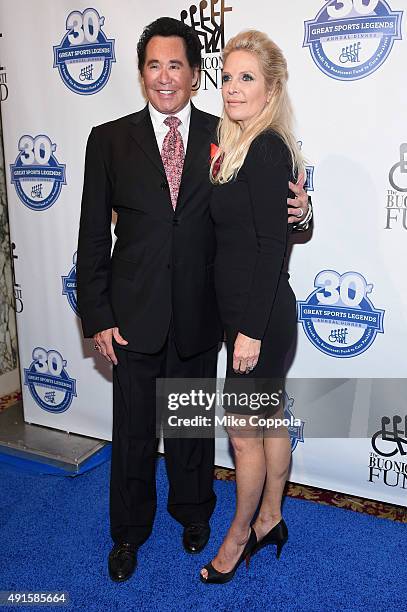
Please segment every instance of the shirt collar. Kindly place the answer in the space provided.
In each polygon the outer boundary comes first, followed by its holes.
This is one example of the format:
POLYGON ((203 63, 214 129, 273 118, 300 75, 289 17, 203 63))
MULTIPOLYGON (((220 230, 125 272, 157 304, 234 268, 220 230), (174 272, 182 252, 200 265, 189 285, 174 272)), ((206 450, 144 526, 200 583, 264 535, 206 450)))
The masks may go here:
POLYGON ((148 106, 149 110, 154 129, 156 130, 162 127, 165 119, 169 116, 174 116, 178 117, 184 127, 189 124, 191 112, 191 102, 189 101, 187 105, 177 113, 170 115, 159 112, 149 101, 148 106))

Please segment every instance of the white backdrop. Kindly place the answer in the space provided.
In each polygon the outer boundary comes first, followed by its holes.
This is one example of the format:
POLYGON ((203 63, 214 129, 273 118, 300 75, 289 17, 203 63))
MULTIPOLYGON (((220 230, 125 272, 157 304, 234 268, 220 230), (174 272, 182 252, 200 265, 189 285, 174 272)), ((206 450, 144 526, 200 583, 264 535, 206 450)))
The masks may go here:
MULTIPOLYGON (((407 306, 407 277, 405 273, 407 213, 407 137, 405 105, 407 86, 404 76, 407 31, 403 0, 312 0, 270 1, 216 0, 194 5, 184 0, 158 0, 154 2, 97 0, 91 6, 83 0, 38 0, 34 3, 1 0, 1 67, 7 75, 8 97, 2 106, 11 236, 16 245, 15 271, 19 303, 18 328, 26 421, 109 440, 111 431, 111 386, 109 369, 95 359, 92 343, 83 342, 76 310, 75 261, 85 145, 91 127, 142 108, 144 101, 137 73, 136 44, 144 25, 163 15, 183 18, 206 35, 201 88, 193 100, 200 109, 220 114, 221 41, 246 28, 264 29, 284 50, 290 70, 290 90, 297 118, 297 133, 308 161, 309 184, 316 210, 313 236, 294 246, 290 264, 292 284, 299 303, 298 344, 287 387, 287 410, 302 420, 302 426, 291 430, 293 451, 292 480, 405 505, 407 486, 405 385, 396 379, 406 379, 407 306), (403 417, 389 423, 391 441, 383 441, 383 433, 371 439, 384 417, 403 417)), ((217 464, 232 465, 226 439, 217 440, 217 464)), ((219 376, 224 372, 224 353, 219 360, 219 376)))

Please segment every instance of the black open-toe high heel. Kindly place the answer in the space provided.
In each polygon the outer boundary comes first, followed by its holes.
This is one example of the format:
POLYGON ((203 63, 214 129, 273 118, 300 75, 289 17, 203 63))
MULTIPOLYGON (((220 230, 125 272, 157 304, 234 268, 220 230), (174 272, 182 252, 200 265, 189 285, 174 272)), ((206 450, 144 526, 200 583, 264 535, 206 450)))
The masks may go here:
POLYGON ((257 543, 252 552, 252 556, 264 547, 271 544, 275 544, 277 547, 276 553, 276 557, 279 558, 284 545, 287 541, 288 537, 288 529, 284 519, 280 519, 282 520, 277 524, 257 543))
POLYGON ((200 579, 203 583, 220 584, 226 583, 232 580, 239 565, 245 560, 246 562, 246 567, 248 568, 251 555, 257 544, 257 540, 255 532, 251 527, 249 538, 244 548, 242 553, 234 567, 228 572, 218 572, 213 566, 211 562, 204 566, 208 573, 207 579, 200 574, 200 579))

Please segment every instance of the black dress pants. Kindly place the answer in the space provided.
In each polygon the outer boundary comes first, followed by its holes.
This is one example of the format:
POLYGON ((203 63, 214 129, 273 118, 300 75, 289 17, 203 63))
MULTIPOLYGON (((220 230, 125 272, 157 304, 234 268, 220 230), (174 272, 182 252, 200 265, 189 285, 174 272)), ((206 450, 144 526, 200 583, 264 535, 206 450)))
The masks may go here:
MULTIPOLYGON (((146 354, 123 350, 115 343, 115 350, 118 362, 113 371, 113 427, 110 496, 110 521, 112 538, 116 543, 123 541, 140 545, 146 541, 151 532, 156 509, 156 463, 158 440, 156 436, 156 378, 216 378, 217 346, 205 352, 186 359, 181 358, 177 350, 171 326, 165 345, 157 354, 146 354)), ((164 439, 164 445, 166 465, 169 483, 168 512, 180 523, 185 526, 194 522, 207 522, 215 508, 216 498, 213 488, 214 439, 164 439)))

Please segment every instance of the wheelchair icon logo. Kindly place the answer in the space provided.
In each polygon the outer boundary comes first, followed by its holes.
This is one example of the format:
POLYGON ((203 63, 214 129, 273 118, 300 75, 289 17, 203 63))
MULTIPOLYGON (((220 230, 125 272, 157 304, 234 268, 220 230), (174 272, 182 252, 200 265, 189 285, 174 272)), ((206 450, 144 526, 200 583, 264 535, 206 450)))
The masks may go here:
POLYGON ((397 427, 402 423, 402 417, 396 414, 391 420, 388 416, 381 417, 381 429, 374 433, 372 437, 372 446, 375 452, 384 457, 391 457, 399 453, 402 455, 407 455, 407 450, 404 448, 407 447, 407 414, 404 418, 404 430, 397 427), (387 429, 391 422, 392 424, 392 429, 387 429), (383 443, 389 442, 393 443, 392 445, 384 444, 383 443), (383 447, 387 447, 384 450, 383 447))

